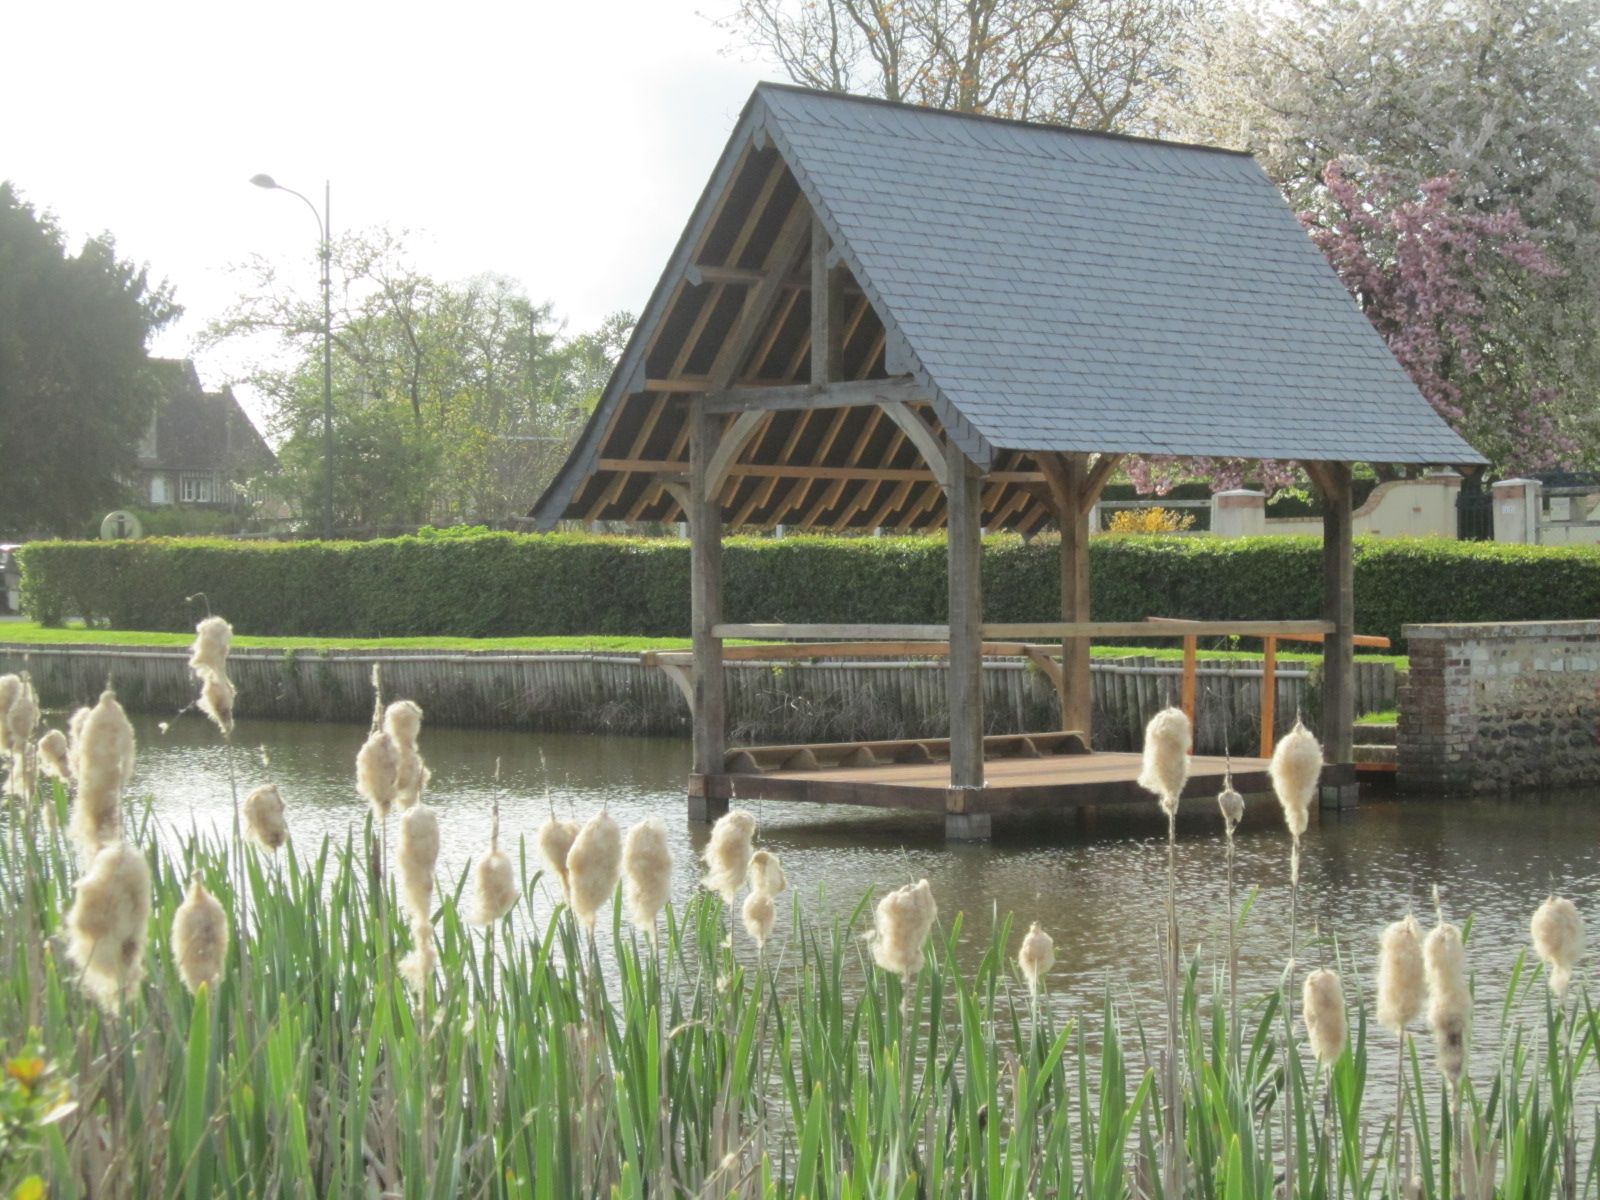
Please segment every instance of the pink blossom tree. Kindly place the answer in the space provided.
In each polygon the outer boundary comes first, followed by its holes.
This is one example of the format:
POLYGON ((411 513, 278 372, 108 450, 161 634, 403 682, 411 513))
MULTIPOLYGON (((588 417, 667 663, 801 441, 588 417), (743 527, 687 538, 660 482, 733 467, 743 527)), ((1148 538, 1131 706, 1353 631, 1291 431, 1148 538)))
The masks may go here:
MULTIPOLYGON (((1515 313, 1540 284, 1563 273, 1532 238, 1517 210, 1483 211, 1462 201, 1453 175, 1438 176, 1408 190, 1382 174, 1363 181, 1337 159, 1324 169, 1321 208, 1300 214, 1304 226, 1433 409, 1502 470, 1524 472, 1568 466, 1578 454, 1577 441, 1563 429, 1558 392, 1540 381, 1516 335, 1515 313)), ((1253 482, 1270 492, 1297 484, 1299 474, 1293 463, 1228 459, 1164 457, 1134 460, 1127 471, 1140 492, 1163 494, 1184 478, 1207 477, 1215 491, 1253 482)))

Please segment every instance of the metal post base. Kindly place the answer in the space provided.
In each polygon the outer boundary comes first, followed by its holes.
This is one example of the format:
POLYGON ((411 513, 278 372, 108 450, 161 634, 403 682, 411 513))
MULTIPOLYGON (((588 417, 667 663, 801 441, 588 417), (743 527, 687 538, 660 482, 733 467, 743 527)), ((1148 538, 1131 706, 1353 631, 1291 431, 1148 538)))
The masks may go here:
POLYGON ((968 842, 988 841, 991 837, 991 815, 986 813, 946 813, 945 818, 945 836, 947 841, 968 842))
POLYGON ((724 777, 709 777, 692 774, 689 779, 687 793, 687 816, 689 821, 706 824, 713 823, 729 811, 728 789, 724 777))

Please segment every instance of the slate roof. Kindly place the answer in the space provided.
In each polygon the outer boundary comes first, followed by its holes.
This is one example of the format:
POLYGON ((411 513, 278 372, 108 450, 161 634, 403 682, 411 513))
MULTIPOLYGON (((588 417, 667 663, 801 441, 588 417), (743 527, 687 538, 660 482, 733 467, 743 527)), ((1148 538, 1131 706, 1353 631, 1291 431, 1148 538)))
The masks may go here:
POLYGON ((1426 404, 1259 166, 1247 154, 960 115, 763 83, 754 99, 767 110, 766 128, 885 321, 898 326, 921 381, 935 392, 953 437, 982 462, 996 448, 1407 463, 1476 463, 1484 460, 1426 404))
MULTIPOLYGON (((814 215, 842 260, 859 307, 847 326, 841 379, 911 376, 929 402, 920 413, 985 471, 984 525, 1029 531, 1052 519, 1030 455, 1061 451, 1458 466, 1485 461, 1422 398, 1256 162, 1237 152, 955 113, 761 83, 748 103, 582 437, 531 515, 545 528, 562 519, 662 522, 683 518, 666 479, 687 471, 688 395, 703 389, 759 272, 783 274, 789 302, 777 304, 734 377, 739 385, 793 384, 808 380, 809 275, 779 231, 814 215)), ((943 524, 943 496, 916 451, 871 404, 834 412, 777 411, 738 458, 721 504, 733 524, 915 529, 943 524)))
POLYGON ((155 415, 154 457, 141 457, 139 467, 149 470, 232 471, 258 471, 271 469, 276 463, 275 455, 229 387, 219 392, 205 392, 191 360, 155 359, 151 364, 163 384, 155 415))

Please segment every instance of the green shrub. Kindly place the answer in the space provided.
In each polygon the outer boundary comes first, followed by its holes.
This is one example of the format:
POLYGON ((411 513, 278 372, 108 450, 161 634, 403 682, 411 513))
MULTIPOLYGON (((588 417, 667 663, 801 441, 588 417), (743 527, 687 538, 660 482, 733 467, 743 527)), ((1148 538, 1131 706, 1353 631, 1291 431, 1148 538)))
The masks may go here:
MULTIPOLYGON (((357 543, 282 543, 189 539, 29 544, 22 549, 24 608, 46 623, 77 614, 121 629, 184 630, 205 610, 194 594, 204 592, 212 610, 227 614, 241 633, 298 636, 390 636, 687 635, 689 626, 688 545, 676 539, 486 533, 460 537, 418 536, 357 543)), ((1362 538, 1356 547, 1356 610, 1359 631, 1398 638, 1405 623, 1593 617, 1600 612, 1600 549, 1362 538)), ((932 623, 946 617, 945 548, 941 538, 730 538, 724 554, 725 614, 732 621, 932 623)), ((1321 558, 1315 538, 1280 537, 1222 540, 1208 537, 1102 536, 1091 541, 1094 616, 1108 621, 1164 616, 1215 619, 1306 619, 1320 612, 1321 558)), ((1060 611, 1056 541, 996 536, 985 542, 985 613, 993 621, 1049 620, 1060 611)))

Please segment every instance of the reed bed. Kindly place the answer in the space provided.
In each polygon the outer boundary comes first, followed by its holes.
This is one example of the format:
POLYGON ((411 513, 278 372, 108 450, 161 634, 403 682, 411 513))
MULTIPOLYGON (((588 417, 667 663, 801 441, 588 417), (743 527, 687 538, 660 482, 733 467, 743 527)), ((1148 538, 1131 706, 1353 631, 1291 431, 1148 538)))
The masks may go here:
MULTIPOLYGON (((486 902, 474 864, 434 885, 380 868, 381 820, 372 809, 345 840, 271 848, 222 832, 155 838, 148 805, 123 804, 117 853, 140 855, 150 874, 148 927, 114 1005, 84 990, 68 919, 88 874, 68 820, 70 789, 48 777, 34 803, 0 812, 0 1060, 0 1193, 59 1197, 918 1198, 1137 1200, 1333 1200, 1596 1196, 1595 1114, 1579 1101, 1597 1068, 1600 1020, 1586 997, 1577 910, 1544 911, 1510 978, 1475 983, 1502 1013, 1492 1038, 1470 1028, 1470 920, 1458 928, 1435 913, 1428 973, 1449 976, 1425 1043, 1417 986, 1367 1019, 1378 947, 1316 940, 1298 949, 1317 964, 1300 978, 1285 946, 1285 983, 1267 994, 1231 1001, 1231 960, 1173 959, 1173 1024, 1155 1034, 1108 989, 1093 1011, 1067 1013, 1050 1002, 1051 973, 1072 932, 1014 925, 1010 915, 943 913, 925 880, 864 897, 846 919, 815 922, 794 895, 819 881, 788 879, 745 816, 712 839, 706 887, 681 909, 661 904, 661 838, 648 826, 622 848, 609 815, 596 812, 568 850, 573 902, 538 920, 533 895, 567 890, 543 867, 535 838, 508 838, 486 902), (438 969, 406 972, 405 955, 426 935, 438 969), (1368 1096, 1374 1071, 1399 1080, 1400 1105, 1368 1096), (739 893, 762 898, 756 938, 739 893), (1546 964, 1563 969, 1561 994, 1545 985, 1546 964)), ((1129 957, 1172 946, 1152 913, 1129 915, 1129 957)))

